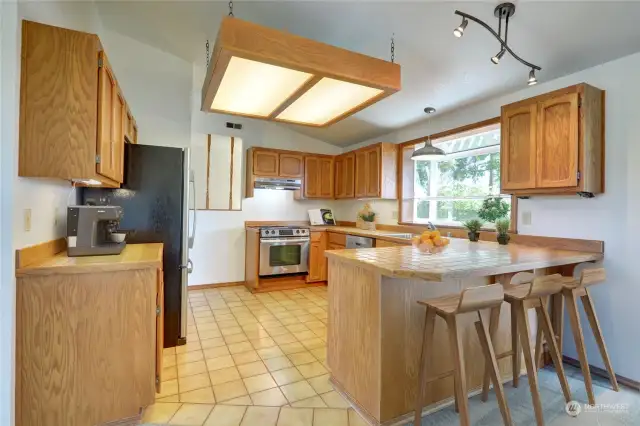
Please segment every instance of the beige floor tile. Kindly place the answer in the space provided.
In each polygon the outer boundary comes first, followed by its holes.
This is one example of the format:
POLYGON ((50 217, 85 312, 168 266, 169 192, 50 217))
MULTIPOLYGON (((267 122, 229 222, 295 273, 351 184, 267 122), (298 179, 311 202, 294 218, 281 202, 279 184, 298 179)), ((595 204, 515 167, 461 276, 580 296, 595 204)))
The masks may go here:
POLYGON ((178 394, 174 395, 161 398, 156 398, 155 402, 158 403, 163 402, 167 402, 176 403, 180 402, 180 395, 178 394))
POLYGON ((249 351, 253 351, 253 348, 251 343, 247 341, 245 342, 241 342, 230 344, 228 346, 229 352, 232 354, 236 354, 249 351))
POLYGON ((204 361, 198 361, 190 363, 184 364, 180 364, 177 366, 178 372, 178 377, 184 377, 202 373, 206 373, 207 371, 206 365, 204 361))
POLYGON ((287 325, 286 328, 295 335, 296 331, 297 332, 311 331, 304 325, 299 323, 295 324, 287 325))
POLYGON ((298 340, 302 342, 303 341, 312 339, 316 339, 318 337, 311 331, 304 331, 300 332, 294 332, 292 333, 298 340))
POLYGON ((300 381, 304 379, 297 369, 294 367, 288 368, 272 372, 272 376, 278 385, 281 386, 300 381))
POLYGON ((224 383, 241 379, 241 377, 236 367, 232 366, 233 367, 229 367, 220 369, 209 372, 211 383, 213 385, 224 383))
POLYGON ((308 352, 312 353, 314 357, 320 361, 325 361, 326 359, 326 345, 325 347, 313 349, 308 352))
POLYGON ((279 388, 275 387, 273 388, 257 392, 250 394, 252 400, 254 405, 259 406, 280 406, 287 405, 288 401, 281 392, 279 388))
POLYGON ((273 340, 279 345, 282 345, 290 343, 298 343, 298 341, 293 334, 289 333, 280 335, 276 336, 273 336, 273 340))
POLYGON ((180 402, 187 403, 213 404, 216 402, 214 397, 213 392, 211 387, 204 388, 186 392, 180 392, 180 402))
POLYGON ((272 339, 267 337, 268 338, 264 338, 256 340, 250 340, 251 343, 256 350, 259 349, 267 348, 276 346, 276 342, 272 339))
POLYGON ((182 393, 197 389, 208 387, 211 385, 210 379, 208 374, 204 373, 185 377, 179 377, 178 381, 179 385, 180 393, 182 393))
POLYGON ((316 408, 318 409, 314 409, 314 421, 313 426, 324 426, 328 425, 335 426, 349 426, 348 413, 346 409, 316 408))
POLYGON ((172 348, 164 348, 163 351, 163 356, 171 355, 175 355, 176 348, 174 347, 170 347, 172 348))
POLYGON ((284 356, 285 354, 281 351, 279 347, 275 346, 273 347, 258 349, 257 352, 262 359, 264 360, 272 358, 284 356))
POLYGON ((285 327, 281 326, 269 329, 266 329, 270 336, 276 336, 286 334, 290 333, 289 332, 285 327))
POLYGON ((335 391, 330 392, 326 393, 320 395, 323 400, 324 400, 328 407, 333 408, 350 408, 351 406, 347 400, 343 398, 340 394, 335 391))
POLYGON ((225 340, 224 339, 220 337, 221 338, 213 338, 200 341, 202 349, 207 349, 216 347, 225 346, 226 344, 225 340))
POLYGON ((276 387, 277 385, 269 373, 249 377, 243 379, 246 388, 249 394, 253 393, 276 387))
POLYGON ((272 372, 287 368, 293 367, 293 365, 290 361, 285 355, 281 357, 277 357, 264 360, 264 363, 269 371, 272 372))
POLYGON ((289 318, 284 318, 280 319, 280 322, 284 325, 291 325, 299 323, 298 319, 294 317, 287 317, 289 318))
POLYGON ((312 426, 313 416, 313 409, 309 408, 299 408, 283 407, 280 412, 278 420, 277 426, 312 426))
POLYGON ((249 395, 245 395, 245 396, 240 397, 229 400, 223 402, 223 404, 228 405, 234 405, 249 406, 253 405, 252 401, 249 395))
POLYGON ((316 395, 316 393, 310 385, 309 383, 303 380, 298 382, 282 386, 281 389, 285 395, 289 402, 293 402, 312 397, 316 395))
POLYGON ((248 407, 241 424, 241 426, 275 426, 277 421, 278 416, 280 409, 279 407, 248 407))
POLYGON ((260 361, 260 358, 256 351, 252 350, 251 351, 234 354, 233 353, 232 357, 236 365, 240 365, 249 363, 251 362, 260 361))
POLYGON ((178 381, 177 379, 173 379, 171 380, 163 381, 161 385, 161 389, 162 391, 163 392, 155 394, 157 398, 161 398, 177 394, 179 393, 178 386, 178 381))
POLYGON ((326 404, 319 395, 309 398, 303 400, 297 401, 291 404, 292 407, 296 407, 319 408, 327 408, 326 404))
POLYGON ((175 366, 176 364, 176 355, 164 355, 163 358, 163 367, 168 367, 175 366))
POLYGON ((307 350, 306 349, 301 343, 297 342, 293 342, 291 343, 283 344, 279 345, 280 349, 287 355, 294 353, 304 352, 307 350))
POLYGON ((223 328, 222 327, 220 332, 221 332, 223 336, 227 336, 237 334, 242 333, 243 330, 238 326, 235 327, 223 328))
POLYGON ((250 363, 237 366, 239 372, 242 378, 246 378, 262 374, 269 373, 262 361, 258 361, 250 363))
POLYGON ((293 364, 297 366, 298 365, 307 364, 313 362, 318 362, 315 358, 310 352, 306 351, 305 352, 301 352, 287 355, 287 357, 291 360, 293 364))
POLYGON ((327 371, 321 363, 316 361, 316 362, 309 363, 305 364, 301 364, 296 366, 304 378, 310 378, 320 376, 327 373, 327 371))
POLYGON ((249 340, 257 340, 265 338, 270 338, 270 337, 267 331, 263 329, 259 329, 261 330, 245 330, 244 334, 248 337, 249 340))
POLYGON ((206 306, 202 306, 197 308, 204 309, 202 310, 193 311, 193 314, 194 318, 201 318, 210 317, 213 315, 211 309, 206 306))
POLYGON ((237 333, 239 334, 228 335, 230 336, 225 336, 224 339, 226 341, 227 345, 230 345, 234 343, 244 342, 248 341, 248 338, 245 333, 237 333))
POLYGON ((309 350, 313 349, 326 347, 326 343, 321 339, 320 338, 316 338, 314 339, 304 340, 303 342, 301 339, 301 343, 309 350))
POLYGON ((202 340, 214 338, 220 338, 223 333, 222 334, 223 329, 220 330, 222 331, 214 330, 206 330, 198 333, 200 340, 202 340))
POLYGON ((333 391, 334 389, 332 385, 329 380, 329 374, 325 374, 317 377, 311 378, 307 380, 313 388, 318 394, 321 394, 333 391))
POLYGON ((218 370, 223 368, 227 368, 235 365, 232 358, 229 354, 221 357, 209 359, 206 360, 207 368, 210 371, 218 370))
POLYGON ((195 321, 196 327, 202 324, 213 323, 215 323, 215 321, 214 317, 207 317, 205 318, 199 318, 195 321))
POLYGON ((309 328, 309 329, 313 331, 314 329, 318 328, 322 329, 326 329, 325 324, 320 321, 316 319, 316 320, 311 321, 304 324, 309 328))
POLYGON ((203 426, 239 426, 242 419, 246 411, 246 407, 242 406, 216 405, 213 409, 209 417, 205 422, 203 426))
POLYGON ((201 332, 209 330, 219 330, 219 328, 217 324, 215 323, 207 323, 196 326, 197 330, 197 331, 201 332))
POLYGON ((183 404, 177 403, 162 403, 158 402, 144 409, 143 422, 148 423, 166 423, 171 419, 181 406, 183 404))
POLYGON ((162 373, 161 378, 163 381, 175 379, 178 377, 177 367, 176 366, 172 366, 170 367, 164 367, 162 373))
MULTIPOLYGON (((195 342, 199 342, 200 339, 198 333, 196 332, 191 332, 193 333, 188 333, 186 337, 186 340, 191 343, 195 342)), ((176 353, 178 353, 177 351, 176 353)))
POLYGON ((369 422, 368 424, 354 409, 348 409, 349 426, 369 426, 369 422))
POLYGON ((202 351, 194 351, 176 355, 177 364, 184 364, 203 360, 204 358, 202 351))
POLYGON ((215 385, 213 387, 214 394, 217 402, 221 403, 228 400, 247 395, 248 393, 246 389, 242 380, 238 380, 215 385))
POLYGON ((176 354, 180 354, 190 352, 196 351, 201 349, 201 346, 200 341, 196 341, 192 342, 189 342, 183 346, 179 346, 175 348, 176 354))
POLYGON ((191 426, 201 426, 205 420, 206 420, 213 408, 213 405, 203 404, 188 404, 184 403, 169 422, 170 425, 191 426))
POLYGON ((234 327, 239 327, 239 324, 231 314, 229 318, 222 320, 217 315, 216 320, 218 327, 222 330, 234 327))
POLYGON ((227 355, 230 355, 230 352, 227 346, 217 346, 219 347, 208 348, 203 350, 204 355, 205 359, 212 359, 220 357, 227 355))

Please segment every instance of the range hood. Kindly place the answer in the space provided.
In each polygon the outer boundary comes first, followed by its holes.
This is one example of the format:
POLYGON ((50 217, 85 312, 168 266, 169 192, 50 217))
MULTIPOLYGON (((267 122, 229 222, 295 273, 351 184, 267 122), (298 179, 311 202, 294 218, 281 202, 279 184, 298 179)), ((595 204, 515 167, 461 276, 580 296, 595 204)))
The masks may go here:
POLYGON ((294 179, 272 178, 256 178, 254 184, 254 188, 259 189, 289 190, 299 190, 302 186, 301 179, 294 179))

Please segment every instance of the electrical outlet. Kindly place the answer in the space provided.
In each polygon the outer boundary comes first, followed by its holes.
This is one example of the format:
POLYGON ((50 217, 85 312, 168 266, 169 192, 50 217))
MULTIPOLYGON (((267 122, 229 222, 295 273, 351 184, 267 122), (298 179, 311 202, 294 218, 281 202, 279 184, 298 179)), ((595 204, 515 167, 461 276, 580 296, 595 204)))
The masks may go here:
POLYGON ((29 232, 31 229, 31 209, 25 209, 24 212, 24 231, 29 232))
POLYGON ((57 227, 59 224, 59 207, 56 207, 54 211, 54 225, 57 227))
POLYGON ((392 219, 397 220, 398 218, 398 210, 394 210, 393 212, 392 210, 392 219))
POLYGON ((522 220, 522 225, 526 225, 527 226, 532 224, 532 215, 531 211, 523 211, 522 214, 521 218, 522 220))

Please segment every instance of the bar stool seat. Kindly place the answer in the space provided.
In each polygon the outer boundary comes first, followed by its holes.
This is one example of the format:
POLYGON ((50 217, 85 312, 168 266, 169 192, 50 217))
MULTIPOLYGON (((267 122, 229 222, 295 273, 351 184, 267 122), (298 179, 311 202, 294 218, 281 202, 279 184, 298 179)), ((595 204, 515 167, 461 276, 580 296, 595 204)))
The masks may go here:
POLYGON ((491 310, 491 318, 499 315, 500 307, 504 299, 504 292, 501 284, 467 288, 461 294, 420 301, 418 303, 426 307, 424 333, 419 368, 419 374, 417 386, 414 425, 419 426, 421 421, 424 397, 425 384, 454 375, 454 394, 456 409, 459 413, 461 426, 470 426, 470 420, 468 406, 468 394, 463 347, 463 343, 456 318, 460 314, 477 312, 479 321, 475 322, 475 326, 480 342, 489 374, 493 383, 504 424, 508 426, 512 425, 511 416, 505 398, 492 340, 489 331, 488 327, 480 311, 491 310), (428 378, 427 373, 432 343, 436 316, 443 318, 447 324, 453 365, 453 370, 428 378))

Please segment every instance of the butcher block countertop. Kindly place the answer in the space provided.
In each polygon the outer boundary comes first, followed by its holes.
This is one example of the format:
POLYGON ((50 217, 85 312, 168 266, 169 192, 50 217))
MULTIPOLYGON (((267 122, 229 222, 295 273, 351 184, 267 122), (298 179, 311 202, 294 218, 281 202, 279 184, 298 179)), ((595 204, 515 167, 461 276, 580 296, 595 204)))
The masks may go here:
POLYGON ((422 253, 411 246, 364 249, 334 250, 326 251, 325 255, 329 258, 380 271, 382 275, 398 278, 416 278, 440 282, 449 279, 459 279, 469 277, 489 276, 584 262, 602 260, 603 254, 535 247, 513 244, 504 246, 491 242, 471 242, 467 240, 452 238, 449 246, 441 253, 431 255, 422 253))
POLYGON ((162 268, 163 243, 151 243, 149 244, 128 244, 122 252, 118 255, 71 257, 67 257, 66 250, 43 260, 16 270, 16 277, 34 275, 72 274, 91 273, 144 269, 153 267, 162 268))

